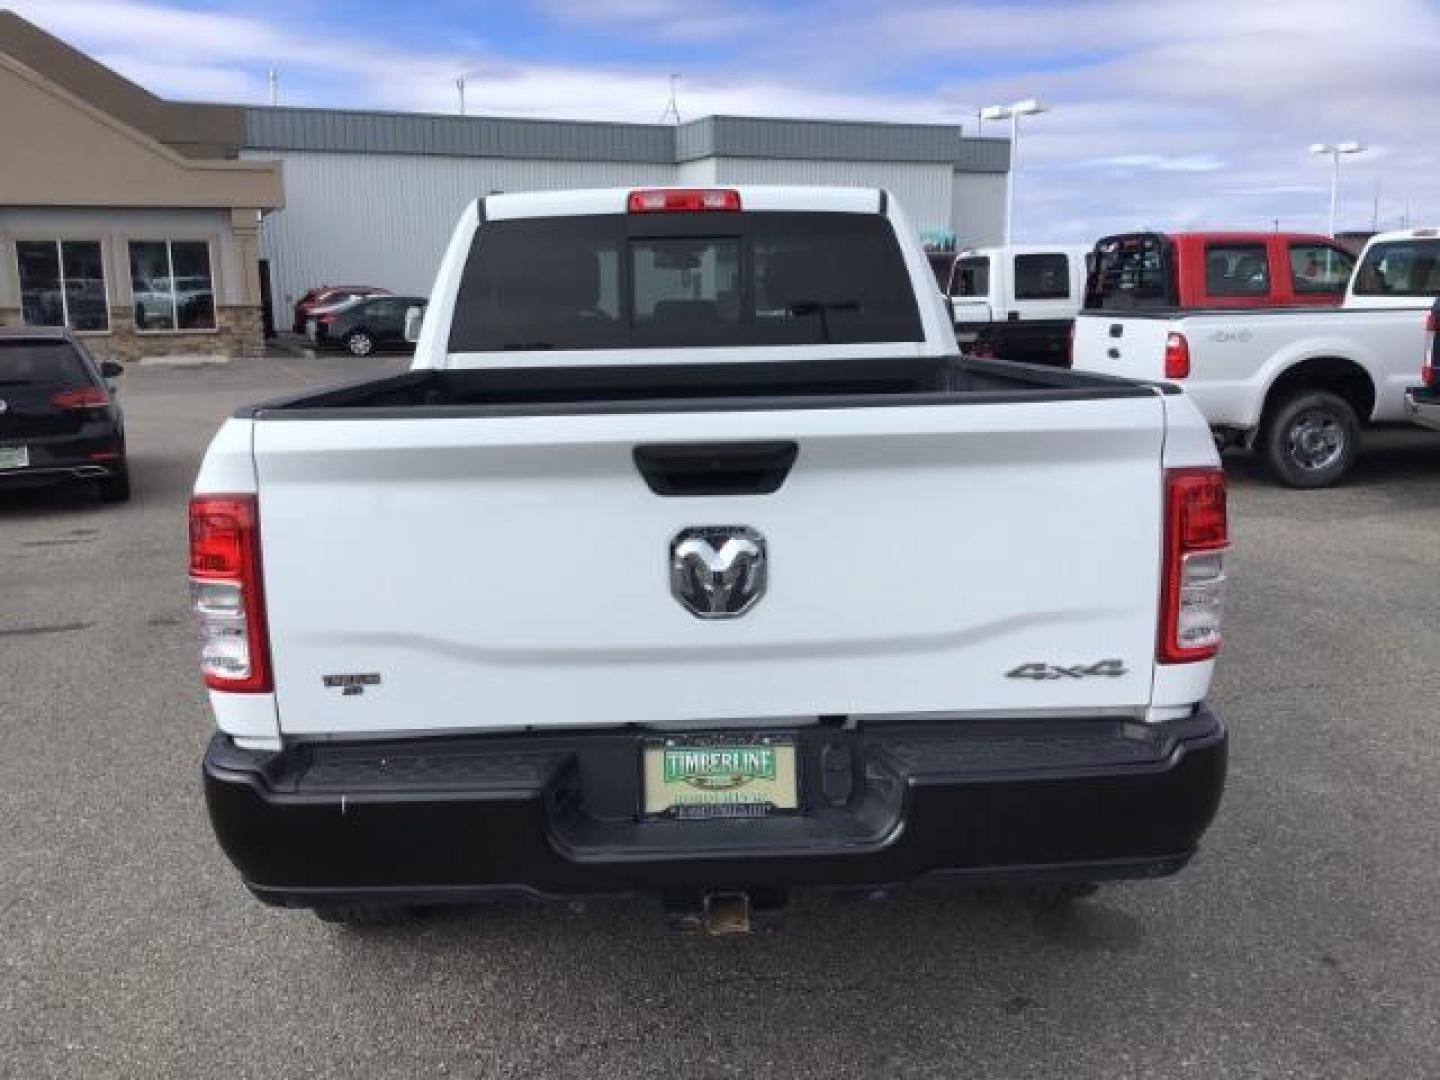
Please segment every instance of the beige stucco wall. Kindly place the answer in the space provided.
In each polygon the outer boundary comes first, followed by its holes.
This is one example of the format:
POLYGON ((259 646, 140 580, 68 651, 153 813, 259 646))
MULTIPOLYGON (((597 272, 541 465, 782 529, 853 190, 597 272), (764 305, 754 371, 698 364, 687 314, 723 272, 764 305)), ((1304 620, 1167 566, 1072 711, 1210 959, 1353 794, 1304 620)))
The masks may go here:
POLYGON ((45 206, 273 208, 283 203, 279 164, 261 161, 199 161, 185 158, 73 96, 0 53, 0 146, 7 148, 0 172, 0 206, 45 206))

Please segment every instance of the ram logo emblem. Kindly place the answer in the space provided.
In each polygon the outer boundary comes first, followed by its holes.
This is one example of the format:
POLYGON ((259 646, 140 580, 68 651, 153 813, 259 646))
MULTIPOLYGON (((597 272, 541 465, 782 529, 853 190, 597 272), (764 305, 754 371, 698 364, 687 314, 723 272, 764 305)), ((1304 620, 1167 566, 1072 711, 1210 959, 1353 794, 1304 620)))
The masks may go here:
POLYGON ((768 581, 768 562, 765 538, 757 531, 747 526, 695 526, 683 530, 672 539, 670 546, 670 581, 672 594, 693 615, 706 619, 733 618, 748 612, 764 595, 768 581))

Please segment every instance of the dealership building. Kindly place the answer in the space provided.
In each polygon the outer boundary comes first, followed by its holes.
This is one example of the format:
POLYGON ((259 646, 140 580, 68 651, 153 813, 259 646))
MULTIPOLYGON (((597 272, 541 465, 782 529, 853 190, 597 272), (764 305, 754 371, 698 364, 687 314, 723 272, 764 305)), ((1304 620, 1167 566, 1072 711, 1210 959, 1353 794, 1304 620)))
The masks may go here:
POLYGON ((1004 139, 968 138, 955 126, 719 117, 673 124, 632 124, 185 103, 162 100, 11 13, 0 13, 0 145, 9 148, 0 171, 0 324, 67 324, 91 338, 93 351, 126 359, 155 354, 239 354, 263 349, 262 322, 288 329, 292 302, 315 284, 364 284, 424 295, 460 209, 477 196, 503 191, 652 185, 824 184, 886 188, 901 201, 926 243, 941 247, 997 243, 1002 229, 1009 144, 1004 139))

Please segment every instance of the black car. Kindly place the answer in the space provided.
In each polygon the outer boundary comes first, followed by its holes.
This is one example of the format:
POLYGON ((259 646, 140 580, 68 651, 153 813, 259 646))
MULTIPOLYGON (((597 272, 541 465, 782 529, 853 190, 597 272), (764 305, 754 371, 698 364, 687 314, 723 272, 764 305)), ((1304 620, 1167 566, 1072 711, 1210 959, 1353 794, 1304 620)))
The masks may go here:
POLYGON ((307 329, 311 339, 317 349, 341 347, 356 356, 367 356, 381 349, 407 345, 404 334, 406 313, 412 307, 424 308, 428 302, 424 297, 386 295, 354 299, 337 306, 317 309, 311 312, 307 329))
POLYGON ((125 501, 130 495, 122 409, 106 380, 120 375, 124 369, 117 362, 96 363, 81 341, 64 328, 0 328, 0 490, 73 482, 96 483, 103 502, 125 501))

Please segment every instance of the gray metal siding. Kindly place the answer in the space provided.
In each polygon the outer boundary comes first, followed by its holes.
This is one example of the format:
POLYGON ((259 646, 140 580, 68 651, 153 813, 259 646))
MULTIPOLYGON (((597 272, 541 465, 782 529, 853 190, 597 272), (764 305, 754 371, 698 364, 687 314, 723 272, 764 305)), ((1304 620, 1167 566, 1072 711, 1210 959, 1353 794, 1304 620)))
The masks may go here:
POLYGON ((702 121, 709 138, 697 138, 691 146, 681 146, 681 155, 736 158, 835 161, 955 163, 962 141, 959 127, 931 125, 745 118, 718 116, 702 121))
POLYGON ((955 169, 963 172, 1004 173, 1009 172, 1010 162, 1010 143, 1008 139, 1000 138, 967 138, 959 141, 958 151, 954 159, 955 169))
POLYGON ((788 160, 947 163, 958 169, 989 172, 1008 168, 1008 143, 1002 139, 965 139, 956 126, 726 117, 704 117, 678 126, 433 115, 296 108, 252 107, 245 111, 246 148, 253 150, 368 153, 565 161, 676 164, 712 157, 788 160))
POLYGON ((665 126, 327 110, 255 107, 246 111, 246 146, 253 150, 292 150, 573 161, 600 161, 634 163, 670 163, 674 161, 674 129, 665 126))
POLYGON ((493 192, 675 183, 675 165, 587 163, 379 154, 288 152, 279 154, 251 151, 245 157, 280 158, 284 163, 286 206, 262 219, 262 255, 269 260, 276 326, 290 327, 293 301, 311 287, 326 283, 379 285, 397 292, 427 295, 441 256, 463 208, 475 198, 493 192))

